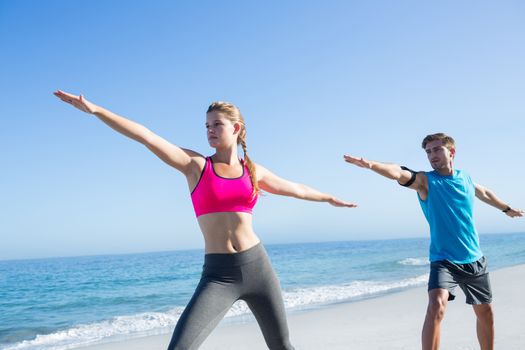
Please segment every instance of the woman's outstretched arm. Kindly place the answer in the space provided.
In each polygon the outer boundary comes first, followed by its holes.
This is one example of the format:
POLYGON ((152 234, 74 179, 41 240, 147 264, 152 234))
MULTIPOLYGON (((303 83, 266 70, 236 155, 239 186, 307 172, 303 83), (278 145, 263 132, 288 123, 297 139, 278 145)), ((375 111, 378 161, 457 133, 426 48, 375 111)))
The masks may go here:
POLYGON ((257 164, 257 169, 258 183, 261 189, 270 193, 306 200, 322 202, 327 202, 338 207, 351 207, 349 208, 357 207, 357 205, 353 203, 343 201, 329 194, 323 193, 305 185, 292 182, 279 177, 271 172, 267 169, 257 164))
POLYGON ((122 134, 144 145, 166 163, 187 175, 193 170, 194 166, 193 158, 202 156, 196 152, 178 147, 152 132, 147 128, 140 124, 125 118, 114 113, 85 99, 82 94, 78 96, 58 90, 53 94, 63 101, 73 106, 82 111, 96 116, 102 121, 113 129, 122 134))

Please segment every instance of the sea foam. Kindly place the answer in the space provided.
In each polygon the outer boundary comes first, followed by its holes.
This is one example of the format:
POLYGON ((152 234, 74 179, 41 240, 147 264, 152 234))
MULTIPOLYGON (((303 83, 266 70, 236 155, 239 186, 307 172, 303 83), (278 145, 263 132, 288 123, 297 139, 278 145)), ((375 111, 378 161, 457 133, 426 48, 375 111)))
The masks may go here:
MULTIPOLYGON (((81 325, 46 335, 38 335, 35 339, 23 341, 6 347, 2 350, 67 350, 99 343, 104 343, 116 340, 171 332, 184 308, 176 308, 166 312, 151 312, 128 316, 119 316, 107 321, 81 325)), ((427 279, 427 274, 398 281, 383 282, 379 281, 355 281, 347 284, 335 285, 328 285, 304 288, 299 288, 283 292, 284 303, 287 309, 302 309, 316 307, 332 303, 348 301, 361 298, 368 297, 423 284, 427 279)), ((249 314, 249 309, 246 303, 242 301, 237 301, 225 316, 230 318, 249 314)))
POLYGON ((430 263, 427 257, 422 257, 418 258, 408 258, 398 261, 398 263, 402 265, 417 266, 422 266, 427 265, 430 263))

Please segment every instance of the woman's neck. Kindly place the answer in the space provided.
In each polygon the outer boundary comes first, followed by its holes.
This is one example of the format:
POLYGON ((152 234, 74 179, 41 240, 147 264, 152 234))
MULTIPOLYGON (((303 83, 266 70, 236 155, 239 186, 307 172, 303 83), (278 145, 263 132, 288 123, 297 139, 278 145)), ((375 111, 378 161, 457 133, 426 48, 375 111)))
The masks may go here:
POLYGON ((231 149, 219 150, 217 148, 216 153, 211 157, 217 162, 224 163, 230 165, 238 163, 239 161, 238 153, 236 148, 231 149))

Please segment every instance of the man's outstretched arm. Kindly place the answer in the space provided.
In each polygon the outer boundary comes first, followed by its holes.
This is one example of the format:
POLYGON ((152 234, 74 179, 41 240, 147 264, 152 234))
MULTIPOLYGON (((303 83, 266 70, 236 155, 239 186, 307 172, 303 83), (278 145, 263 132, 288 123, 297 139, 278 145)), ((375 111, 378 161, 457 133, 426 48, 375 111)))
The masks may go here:
POLYGON ((486 203, 498 209, 503 211, 507 216, 512 217, 522 217, 525 211, 518 209, 514 209, 497 197, 494 192, 478 184, 475 184, 475 194, 477 198, 486 203))
POLYGON ((393 163, 384 163, 370 160, 360 157, 356 157, 349 155, 345 155, 344 158, 346 162, 367 169, 369 169, 383 176, 396 181, 401 185, 416 190, 419 194, 421 199, 425 200, 428 192, 426 174, 415 172, 409 169, 393 163))

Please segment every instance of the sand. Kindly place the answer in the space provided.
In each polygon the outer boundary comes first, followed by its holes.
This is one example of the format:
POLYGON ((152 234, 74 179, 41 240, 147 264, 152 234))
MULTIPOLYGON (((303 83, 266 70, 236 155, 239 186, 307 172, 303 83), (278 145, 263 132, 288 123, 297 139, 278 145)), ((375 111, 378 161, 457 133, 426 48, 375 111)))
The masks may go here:
MULTIPOLYGON (((360 301, 330 305, 319 309, 289 313, 288 318, 292 342, 297 350, 316 349, 333 349, 372 350, 383 349, 396 350, 420 349, 420 335, 426 309, 427 299, 426 287, 420 287, 360 301)), ((511 350, 525 349, 525 303, 522 298, 525 285, 525 264, 490 272, 494 297, 493 306, 495 311, 496 349, 511 350)), ((479 349, 475 328, 476 320, 471 306, 465 304, 465 297, 458 288, 456 300, 449 303, 442 326, 441 349, 479 349)), ((223 321, 206 340, 200 349, 205 350, 250 350, 267 349, 257 324, 253 322, 242 324, 223 321)), ((84 348, 84 350, 135 350, 142 349, 157 350, 166 349, 171 334, 133 339, 84 348)))

